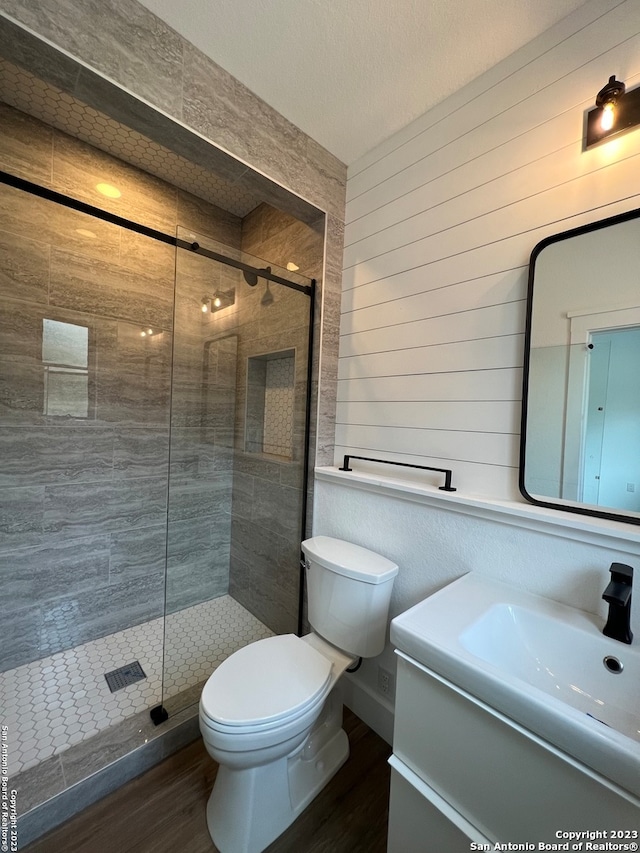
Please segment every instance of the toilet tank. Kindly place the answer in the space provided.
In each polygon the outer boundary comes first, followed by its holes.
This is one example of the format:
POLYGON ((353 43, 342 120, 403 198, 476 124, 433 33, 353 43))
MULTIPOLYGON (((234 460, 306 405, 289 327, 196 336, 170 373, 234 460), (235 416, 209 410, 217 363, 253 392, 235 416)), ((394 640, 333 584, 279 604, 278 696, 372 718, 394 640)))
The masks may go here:
POLYGON ((357 657, 373 657, 381 653, 385 644, 389 605, 394 580, 399 566, 386 558, 360 546, 327 536, 316 536, 301 543, 305 556, 309 622, 314 631, 333 645, 357 657))

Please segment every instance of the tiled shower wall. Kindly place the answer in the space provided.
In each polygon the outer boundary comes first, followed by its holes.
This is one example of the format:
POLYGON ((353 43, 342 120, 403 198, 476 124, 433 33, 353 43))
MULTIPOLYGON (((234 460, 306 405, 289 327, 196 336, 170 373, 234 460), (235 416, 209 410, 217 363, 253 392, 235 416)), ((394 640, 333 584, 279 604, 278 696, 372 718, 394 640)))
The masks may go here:
MULTIPOLYGON (((162 615, 164 598, 174 267, 174 249, 149 239, 3 186, 0 192, 0 602, 3 621, 2 669, 7 669, 162 615), (43 320, 56 321, 48 329, 85 330, 85 363, 66 364, 43 351, 43 320), (49 390, 62 385, 46 413, 45 380, 49 390)), ((237 247, 240 241, 240 219, 0 104, 0 168, 172 234, 178 222, 237 247), (113 202, 94 193, 99 180, 119 186, 123 197, 113 202)), ((178 609, 227 591, 228 540, 216 542, 217 526, 204 517, 213 492, 231 497, 230 466, 211 461, 217 452, 208 433, 204 442, 178 430, 169 519, 169 576, 180 595, 169 609, 178 609), (211 469, 206 476, 193 476, 202 455, 211 469), (184 586, 180 577, 198 577, 200 585, 184 586), (203 567, 205 549, 213 562, 203 567)), ((200 326, 192 331, 200 347, 200 326)), ((229 456, 228 441, 219 454, 229 456)))
MULTIPOLYGON (((299 548, 302 499, 309 300, 300 293, 260 280, 257 287, 241 289, 241 313, 251 325, 251 334, 241 335, 239 345, 235 456, 233 486, 230 594, 276 633, 296 632, 298 618, 299 548), (249 358, 294 351, 294 371, 291 456, 252 452, 245 444, 249 371, 247 367, 249 358)), ((323 218, 312 227, 263 203, 244 218, 242 224, 242 247, 244 251, 285 268, 289 262, 299 267, 299 273, 311 278, 319 278, 322 268, 323 238, 323 218)))
MULTIPOLYGON (((1 10, 29 28, 30 33, 3 17, 0 22, 0 53, 25 66, 58 87, 142 133, 159 135, 156 140, 190 159, 222 170, 233 181, 257 189, 266 199, 287 197, 285 206, 295 205, 296 199, 278 186, 288 188, 327 212, 324 266, 319 260, 320 275, 300 265, 300 271, 318 277, 320 285, 317 301, 313 395, 318 402, 317 434, 311 438, 314 464, 328 464, 333 458, 333 451, 344 202, 345 167, 337 160, 151 14, 134 0, 109 0, 101 7, 100 26, 96 26, 96 8, 79 0, 34 5, 26 0, 0 0, 1 10), (179 125, 172 125, 167 116, 178 120, 179 125), (216 145, 233 154, 228 158, 216 145)), ((195 231, 207 231, 201 223, 192 223, 195 231)), ((262 254, 249 243, 242 248, 262 254)), ((221 237, 222 242, 234 244, 231 238, 221 237)), ((309 205, 297 199, 305 212, 309 205)), ((199 526, 198 532, 205 536, 205 526, 199 526)))
POLYGON ((292 205, 304 199, 326 213, 325 259, 316 306, 316 360, 313 388, 318 410, 317 431, 312 444, 315 465, 330 465, 333 461, 346 171, 345 165, 273 109, 135 0, 104 0, 99 7, 84 0, 58 0, 54 3, 34 3, 30 0, 0 0, 0 54, 25 66, 90 105, 144 133, 159 133, 161 143, 193 160, 189 152, 200 152, 200 140, 207 144, 203 164, 228 171, 233 181, 259 190, 264 200, 287 197, 287 201, 276 205, 297 215, 292 205), (180 124, 167 128, 167 117, 180 124))
MULTIPOLYGON (((209 333, 210 314, 202 314, 202 299, 219 289, 225 290, 237 284, 238 271, 201 256, 181 250, 177 253, 173 354, 167 564, 167 612, 172 613, 227 591, 228 584, 233 456, 237 340, 233 311, 230 319, 231 331, 222 335, 209 333)), ((170 648, 174 640, 167 623, 164 643, 170 648)), ((196 231, 197 239, 203 241, 202 231, 196 231)))

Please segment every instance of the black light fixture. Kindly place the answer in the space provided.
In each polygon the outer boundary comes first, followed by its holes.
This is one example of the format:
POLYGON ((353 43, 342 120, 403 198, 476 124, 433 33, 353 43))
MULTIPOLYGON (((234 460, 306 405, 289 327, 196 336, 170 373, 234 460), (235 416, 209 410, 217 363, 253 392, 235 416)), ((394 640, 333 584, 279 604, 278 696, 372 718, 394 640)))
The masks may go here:
POLYGON ((640 87, 627 92, 624 83, 611 76, 608 82, 597 94, 594 108, 587 113, 585 149, 628 131, 640 124, 640 87))
POLYGON ((235 288, 231 288, 230 290, 224 291, 219 290, 215 292, 210 296, 205 295, 201 301, 201 311, 205 314, 210 312, 213 313, 222 309, 229 307, 235 303, 235 288))
POLYGON ((154 329, 150 327, 143 327, 140 332, 140 337, 145 338, 149 338, 154 337, 162 333, 161 329, 154 329))

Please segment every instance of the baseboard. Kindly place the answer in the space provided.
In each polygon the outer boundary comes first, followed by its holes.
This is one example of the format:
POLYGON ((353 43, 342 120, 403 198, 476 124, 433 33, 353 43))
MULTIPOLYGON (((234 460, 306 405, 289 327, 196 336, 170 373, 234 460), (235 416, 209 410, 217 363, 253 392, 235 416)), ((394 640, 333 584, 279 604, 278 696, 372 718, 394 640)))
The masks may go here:
POLYGON ((344 704, 374 731, 390 745, 392 745, 394 720, 394 706, 366 685, 352 677, 344 675, 340 683, 344 704))

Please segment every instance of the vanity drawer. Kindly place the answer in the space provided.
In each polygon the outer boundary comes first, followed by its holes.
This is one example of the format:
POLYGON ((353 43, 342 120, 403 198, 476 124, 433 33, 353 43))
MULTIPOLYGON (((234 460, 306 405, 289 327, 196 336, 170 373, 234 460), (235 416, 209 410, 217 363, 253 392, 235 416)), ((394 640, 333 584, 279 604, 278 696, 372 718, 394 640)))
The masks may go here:
POLYGON ((505 717, 402 654, 397 652, 399 656, 393 753, 482 833, 492 839, 507 842, 557 842, 557 830, 637 830, 640 823, 639 803, 631 796, 505 717))
POLYGON ((481 844, 489 844, 489 840, 478 832, 396 757, 392 756, 389 761, 392 768, 389 817, 389 828, 387 853, 441 853, 469 853, 472 841, 481 844))

